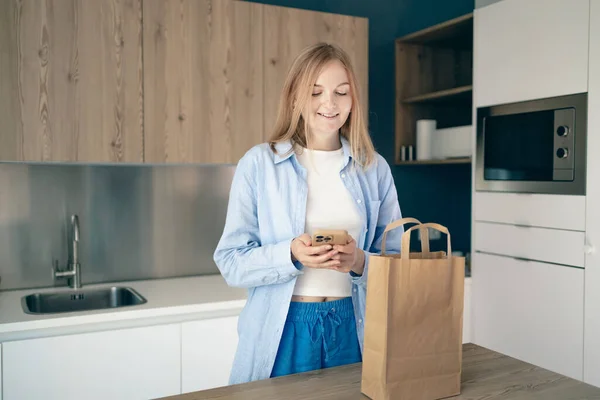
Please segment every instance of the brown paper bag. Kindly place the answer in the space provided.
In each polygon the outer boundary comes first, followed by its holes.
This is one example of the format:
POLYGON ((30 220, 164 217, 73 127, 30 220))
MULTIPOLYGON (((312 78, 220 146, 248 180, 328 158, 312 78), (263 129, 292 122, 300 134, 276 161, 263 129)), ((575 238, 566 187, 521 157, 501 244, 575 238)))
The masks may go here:
POLYGON ((416 399, 433 400, 460 394, 462 365, 462 342, 465 257, 452 257, 450 233, 444 226, 433 223, 420 224, 416 219, 404 218, 387 226, 384 233, 381 256, 370 256, 366 306, 361 391, 365 395, 375 400, 402 399, 416 399), (401 254, 385 254, 386 233, 401 226, 408 222, 417 223, 404 232, 401 239, 401 254), (447 252, 429 252, 428 227, 439 231, 447 235, 447 252), (422 248, 420 253, 410 253, 410 235, 415 228, 420 231, 422 248))

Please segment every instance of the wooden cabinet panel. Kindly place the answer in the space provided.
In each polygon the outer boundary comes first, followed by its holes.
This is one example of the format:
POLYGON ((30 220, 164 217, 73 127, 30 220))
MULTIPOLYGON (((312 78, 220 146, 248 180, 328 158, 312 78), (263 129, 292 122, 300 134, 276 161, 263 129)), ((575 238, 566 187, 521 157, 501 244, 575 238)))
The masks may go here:
POLYGON ((223 163, 236 162, 247 149, 261 141, 263 129, 262 116, 263 97, 262 74, 262 5, 235 1, 215 0, 184 0, 180 1, 144 0, 144 70, 145 92, 145 162, 223 163))
POLYGON ((249 148, 268 139, 276 115, 280 91, 291 61, 304 46, 321 41, 336 42, 347 50, 355 64, 366 113, 368 90, 368 19, 231 0, 99 0, 41 0, 35 3, 8 0, 0 2, 0 120, 4 121, 0 135, 0 160, 41 161, 184 163, 236 163, 249 148))
POLYGON ((26 2, 14 0, 0 1, 0 118, 3 124, 0 134, 0 160, 44 161, 141 162, 143 141, 142 132, 142 97, 141 0, 111 1, 66 0, 26 2))
POLYGON ((264 122, 265 132, 264 141, 269 139, 275 123, 281 91, 289 68, 293 60, 304 47, 323 41, 339 44, 349 55, 353 62, 359 83, 365 115, 367 117, 368 95, 368 19, 362 18, 275 6, 265 6, 264 15, 264 122))

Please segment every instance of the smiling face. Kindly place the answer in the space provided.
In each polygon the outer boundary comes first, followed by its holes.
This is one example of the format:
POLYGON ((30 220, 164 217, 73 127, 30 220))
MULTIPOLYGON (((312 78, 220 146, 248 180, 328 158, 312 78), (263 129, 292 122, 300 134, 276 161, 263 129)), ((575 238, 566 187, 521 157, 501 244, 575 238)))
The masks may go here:
POLYGON ((365 169, 376 161, 376 154, 365 119, 358 82, 349 55, 338 45, 326 43, 317 43, 303 49, 294 60, 288 71, 280 96, 277 116, 269 142, 270 147, 275 154, 279 154, 276 148, 278 143, 292 144, 306 148, 329 151, 339 149, 342 137, 349 142, 352 160, 365 169))
POLYGON ((350 92, 350 86, 347 72, 343 65, 340 61, 335 60, 326 64, 314 85, 310 99, 303 116, 307 120, 312 141, 319 142, 337 140, 339 129, 345 124, 350 112, 352 109, 352 96, 350 92))

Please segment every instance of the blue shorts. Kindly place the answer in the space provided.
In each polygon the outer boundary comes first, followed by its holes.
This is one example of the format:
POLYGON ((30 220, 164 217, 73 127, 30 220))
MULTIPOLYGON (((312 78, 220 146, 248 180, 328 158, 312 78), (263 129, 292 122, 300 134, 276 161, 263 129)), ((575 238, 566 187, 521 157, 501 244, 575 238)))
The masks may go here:
POLYGON ((354 363, 361 362, 362 360, 356 329, 352 298, 348 298, 327 302, 291 302, 271 377, 286 375, 354 363))

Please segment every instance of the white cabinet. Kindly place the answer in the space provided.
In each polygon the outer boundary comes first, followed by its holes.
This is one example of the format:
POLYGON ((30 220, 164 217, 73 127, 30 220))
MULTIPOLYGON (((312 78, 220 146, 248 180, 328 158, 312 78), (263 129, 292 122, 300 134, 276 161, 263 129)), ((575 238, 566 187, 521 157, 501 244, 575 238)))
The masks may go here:
POLYGON ((64 400, 73 399, 147 399, 179 394, 181 390, 180 329, 182 324, 173 324, 138 328, 79 334, 9 342, 2 343, 3 391, 5 400, 30 399, 44 398, 49 400, 56 399, 64 400))
POLYGON ((583 345, 584 273, 583 269, 474 252, 472 256, 474 265, 472 295, 474 331, 474 343, 538 366, 579 380, 583 379, 583 345))
POLYGON ((513 257, 560 264, 584 268, 584 254, 585 232, 544 228, 493 223, 477 221, 474 226, 477 234, 474 238, 474 250, 495 254, 500 254, 513 257))
POLYGON ((464 298, 463 321, 463 343, 472 343, 472 314, 471 309, 472 305, 471 298, 471 278, 465 278, 464 294, 464 298))
POLYGON ((473 197, 473 247, 472 264, 473 342, 526 361, 600 387, 600 179, 600 158, 596 156, 600 150, 600 76, 600 2, 595 0, 503 0, 474 11, 474 107, 514 102, 584 92, 588 92, 586 196, 559 196, 530 194, 474 192, 473 197), (511 258, 507 255, 537 259, 528 261, 511 258), (554 263, 572 264, 583 268, 563 266, 554 263), (527 224, 528 228, 514 226, 527 224), (477 252, 476 248, 489 254, 477 252))
POLYGON ((474 69, 473 73, 474 91, 474 103, 476 107, 584 92, 588 89, 588 40, 590 0, 505 0, 474 10, 474 69))
POLYGON ((238 341, 237 330, 238 316, 234 316, 182 323, 182 393, 186 393, 228 385, 230 373, 238 341))
POLYGON ((3 394, 2 385, 2 345, 0 342, 0 400, 2 400, 2 392, 3 394))
POLYGON ((518 193, 496 192, 475 192, 473 200, 476 205, 473 211, 475 220, 527 226, 561 229, 577 231, 586 231, 586 196, 518 193))
POLYGON ((588 153, 586 225, 586 237, 588 244, 593 247, 593 251, 586 254, 585 289, 585 324, 584 381, 596 386, 600 386, 600 182, 598 178, 600 174, 600 159, 598 155, 600 148, 600 89, 600 4, 596 1, 592 1, 590 12, 589 94, 588 95, 588 144, 587 149, 588 153))

